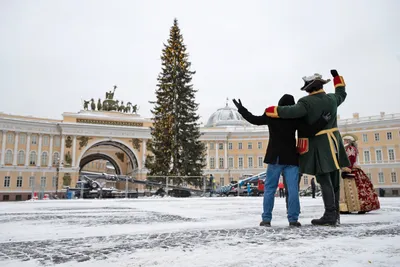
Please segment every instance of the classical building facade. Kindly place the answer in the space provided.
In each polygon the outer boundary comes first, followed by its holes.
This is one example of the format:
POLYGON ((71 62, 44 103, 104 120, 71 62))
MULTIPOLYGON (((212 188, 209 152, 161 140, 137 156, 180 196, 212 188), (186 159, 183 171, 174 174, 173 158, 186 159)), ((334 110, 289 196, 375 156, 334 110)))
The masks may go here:
MULTIPOLYGON (((145 160, 148 153, 146 145, 150 137, 151 120, 135 114, 110 111, 83 110, 77 113, 63 113, 63 120, 56 120, 4 114, 0 112, 0 200, 27 200, 33 192, 52 193, 59 192, 66 186, 74 186, 82 170, 88 171, 107 170, 106 166, 95 165, 107 162, 113 167, 115 173, 133 176, 138 179, 145 179, 147 171, 144 167, 145 160)), ((235 109, 227 105, 211 115, 205 126, 201 128, 201 139, 207 146, 207 165, 204 171, 206 175, 213 174, 218 185, 227 185, 230 181, 240 179, 243 175, 256 174, 265 171, 266 166, 263 161, 269 138, 267 127, 249 125, 235 109)), ((400 114, 386 115, 382 112, 379 116, 361 117, 356 113, 351 119, 339 120, 339 128, 343 134, 352 134, 357 138, 360 152, 359 164, 370 177, 375 187, 386 189, 387 195, 398 195, 399 191, 398 178, 400 171, 400 114)), ((311 178, 305 175, 301 187, 308 187, 311 178)))

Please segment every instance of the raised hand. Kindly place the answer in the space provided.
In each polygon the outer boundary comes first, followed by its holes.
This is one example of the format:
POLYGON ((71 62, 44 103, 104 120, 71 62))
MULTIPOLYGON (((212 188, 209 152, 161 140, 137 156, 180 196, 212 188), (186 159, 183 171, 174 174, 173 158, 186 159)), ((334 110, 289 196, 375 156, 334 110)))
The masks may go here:
POLYGON ((330 118, 331 120, 331 116, 330 112, 325 112, 322 114, 322 118, 326 121, 329 122, 330 118))
POLYGON ((337 70, 333 69, 331 70, 330 71, 332 76, 335 77, 340 75, 338 73, 337 70))
POLYGON ((238 109, 244 108, 243 107, 243 106, 240 99, 238 99, 239 101, 238 103, 235 98, 234 100, 233 98, 233 102, 238 109))

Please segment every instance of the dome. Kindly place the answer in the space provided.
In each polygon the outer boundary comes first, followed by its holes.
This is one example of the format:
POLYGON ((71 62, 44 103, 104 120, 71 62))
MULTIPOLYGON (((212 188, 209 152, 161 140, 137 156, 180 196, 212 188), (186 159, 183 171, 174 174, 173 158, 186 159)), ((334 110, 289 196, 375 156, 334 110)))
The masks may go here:
POLYGON ((207 122, 206 127, 217 127, 236 126, 246 126, 250 125, 240 114, 236 109, 229 107, 227 103, 224 108, 219 109, 211 115, 207 122))

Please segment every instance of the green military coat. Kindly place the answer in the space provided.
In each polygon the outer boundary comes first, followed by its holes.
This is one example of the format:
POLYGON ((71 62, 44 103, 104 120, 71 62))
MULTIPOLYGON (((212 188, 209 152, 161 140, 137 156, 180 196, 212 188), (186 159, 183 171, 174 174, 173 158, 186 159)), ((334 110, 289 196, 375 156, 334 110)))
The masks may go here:
POLYGON ((316 136, 309 138, 298 138, 298 151, 300 154, 300 172, 306 174, 315 175, 332 172, 341 168, 351 166, 346 154, 340 133, 337 127, 337 109, 344 101, 347 95, 343 78, 340 75, 334 78, 335 93, 331 93, 327 94, 323 89, 312 93, 302 98, 294 106, 274 106, 266 109, 267 116, 271 117, 287 119, 299 118, 303 117, 308 124, 313 124, 320 118, 323 112, 330 112, 332 117, 323 130, 316 134, 316 136))

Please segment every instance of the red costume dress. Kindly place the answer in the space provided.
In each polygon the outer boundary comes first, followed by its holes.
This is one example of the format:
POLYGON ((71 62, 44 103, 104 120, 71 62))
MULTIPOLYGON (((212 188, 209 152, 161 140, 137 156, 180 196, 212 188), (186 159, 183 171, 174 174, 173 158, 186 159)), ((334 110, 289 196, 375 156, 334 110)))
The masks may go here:
POLYGON ((349 144, 346 148, 346 152, 348 156, 349 160, 351 164, 351 173, 356 177, 350 178, 341 179, 340 206, 340 212, 368 212, 374 210, 380 209, 380 204, 378 196, 373 187, 373 185, 368 177, 360 167, 355 164, 357 159, 358 151, 356 147, 349 144))

